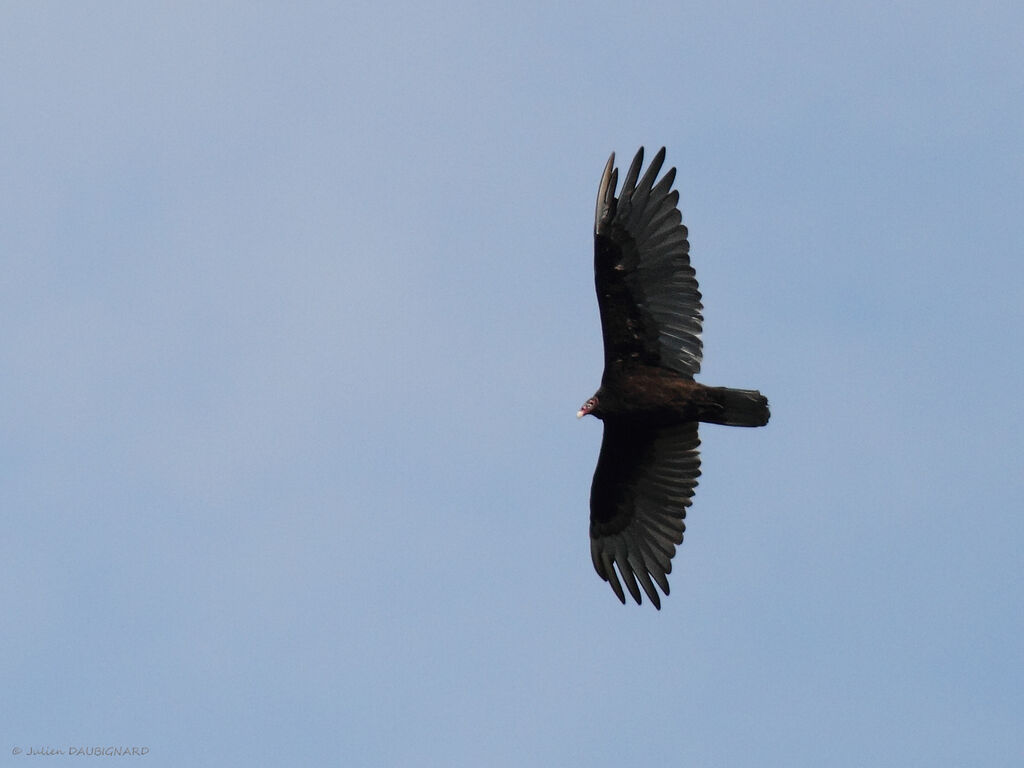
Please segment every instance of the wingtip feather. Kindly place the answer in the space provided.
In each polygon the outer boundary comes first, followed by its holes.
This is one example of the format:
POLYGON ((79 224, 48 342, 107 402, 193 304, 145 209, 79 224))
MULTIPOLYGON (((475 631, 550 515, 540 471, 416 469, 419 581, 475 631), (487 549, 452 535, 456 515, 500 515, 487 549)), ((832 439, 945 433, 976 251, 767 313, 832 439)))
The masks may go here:
POLYGON ((644 153, 644 148, 641 146, 638 150, 628 170, 626 177, 624 178, 621 193, 621 197, 628 198, 632 196, 639 173, 643 163, 644 153))
POLYGON ((615 153, 612 152, 606 164, 600 181, 595 210, 595 234, 599 233, 607 222, 610 200, 614 198, 617 176, 617 171, 614 167, 615 153))

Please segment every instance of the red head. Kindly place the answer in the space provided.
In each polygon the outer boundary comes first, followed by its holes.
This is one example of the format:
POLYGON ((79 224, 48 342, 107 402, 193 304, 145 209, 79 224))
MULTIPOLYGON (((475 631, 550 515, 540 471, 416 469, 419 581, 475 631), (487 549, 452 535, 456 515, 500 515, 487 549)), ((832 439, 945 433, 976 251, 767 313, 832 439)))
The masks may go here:
POLYGON ((577 413, 577 418, 580 418, 586 415, 591 414, 598 408, 598 399, 596 395, 587 400, 581 407, 577 413))

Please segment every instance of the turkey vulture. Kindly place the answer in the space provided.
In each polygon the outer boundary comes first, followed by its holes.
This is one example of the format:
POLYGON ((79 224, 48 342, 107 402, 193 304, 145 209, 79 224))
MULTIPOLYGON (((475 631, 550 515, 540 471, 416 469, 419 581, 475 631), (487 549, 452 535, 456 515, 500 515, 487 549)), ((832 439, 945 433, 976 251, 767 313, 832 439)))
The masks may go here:
POLYGON ((767 400, 757 391, 705 386, 694 381, 702 360, 702 299, 688 253, 687 228, 681 224, 677 191, 672 190, 675 167, 656 181, 666 153, 663 147, 640 178, 644 150, 641 146, 625 176, 621 190, 616 198, 618 175, 613 152, 600 180, 595 217, 595 279, 604 341, 605 365, 600 387, 580 408, 577 417, 590 414, 604 421, 603 440, 591 490, 591 553, 595 569, 625 604, 621 579, 637 604, 642 602, 640 587, 659 610, 660 598, 655 583, 667 597, 672 556, 684 537, 686 508, 690 505, 700 472, 698 422, 751 427, 766 425, 770 417, 767 400))

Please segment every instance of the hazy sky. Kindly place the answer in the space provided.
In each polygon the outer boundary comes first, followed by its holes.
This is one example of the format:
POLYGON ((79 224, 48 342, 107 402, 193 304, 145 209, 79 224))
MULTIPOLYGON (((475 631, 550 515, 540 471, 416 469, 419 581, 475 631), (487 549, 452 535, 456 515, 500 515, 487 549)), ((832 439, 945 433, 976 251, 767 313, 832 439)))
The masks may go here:
POLYGON ((0 11, 0 481, 5 556, 0 561, 0 753, 13 765, 28 764, 30 748, 147 747, 147 757, 106 760, 153 766, 1020 766, 1024 760, 1024 445, 1024 321, 1024 8, 1017 2, 868 2, 591 4, 171 3, 6 3, 0 11), (772 402, 772 423, 761 431, 702 427, 703 473, 662 611, 619 603, 589 563, 588 498, 602 427, 573 414, 598 385, 603 356, 592 274, 592 217, 599 176, 611 150, 627 161, 639 145, 668 148, 705 304, 704 383, 761 389, 772 402))

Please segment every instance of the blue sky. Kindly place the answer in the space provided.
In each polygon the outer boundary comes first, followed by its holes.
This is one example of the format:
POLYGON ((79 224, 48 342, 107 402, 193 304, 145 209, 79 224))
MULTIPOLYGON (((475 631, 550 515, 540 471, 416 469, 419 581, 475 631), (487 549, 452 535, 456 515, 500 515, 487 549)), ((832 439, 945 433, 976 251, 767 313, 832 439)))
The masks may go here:
POLYGON ((656 3, 641 6, 528 3, 502 7, 459 2, 437 5, 218 3, 7 4, 0 13, 0 496, 7 553, 0 563, 0 753, 15 766, 32 758, 13 749, 145 745, 147 765, 363 765, 1012 766, 1024 761, 1024 615, 1021 307, 1024 303, 1024 9, 1012 2, 656 3), (639 145, 668 147, 705 305, 705 383, 762 389, 773 405, 767 430, 702 429, 704 471, 662 611, 620 604, 591 569, 587 531, 589 486, 600 443, 600 423, 573 415, 598 384, 603 356, 591 266, 594 195, 608 152, 629 158, 639 145))

